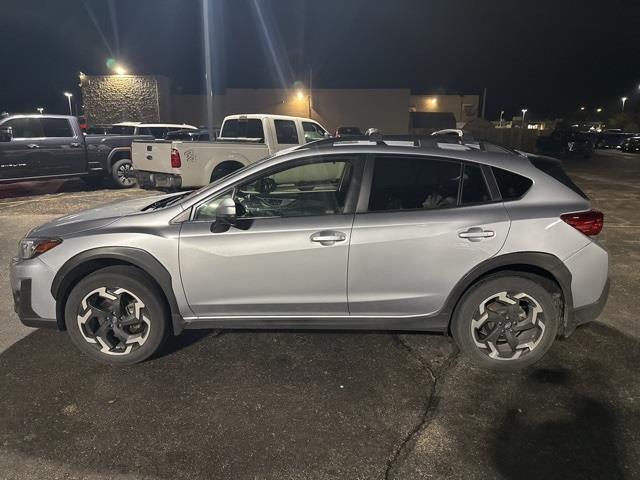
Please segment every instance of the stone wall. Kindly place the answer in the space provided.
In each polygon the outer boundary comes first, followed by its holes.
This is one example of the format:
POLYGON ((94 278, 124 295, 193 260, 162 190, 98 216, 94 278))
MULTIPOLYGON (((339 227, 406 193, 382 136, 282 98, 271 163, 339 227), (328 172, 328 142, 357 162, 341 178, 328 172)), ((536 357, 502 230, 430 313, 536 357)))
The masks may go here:
POLYGON ((152 122, 167 121, 171 118, 170 83, 168 78, 157 76, 121 75, 91 76, 86 75, 81 77, 81 87, 84 113, 87 117, 89 125, 107 124, 128 121, 152 122))

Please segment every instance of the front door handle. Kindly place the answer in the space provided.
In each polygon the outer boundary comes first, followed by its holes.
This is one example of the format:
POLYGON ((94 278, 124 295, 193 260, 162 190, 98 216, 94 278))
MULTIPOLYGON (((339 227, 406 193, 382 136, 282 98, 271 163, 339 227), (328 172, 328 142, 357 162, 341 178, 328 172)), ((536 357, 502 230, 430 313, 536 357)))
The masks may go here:
POLYGON ((80 147, 80 143, 76 142, 72 142, 71 144, 70 142, 70 146, 73 148, 77 148, 80 147))
POLYGON ((311 235, 310 240, 313 242, 317 242, 322 245, 327 246, 335 244, 335 242, 340 242, 346 240, 346 234, 342 232, 329 230, 317 232, 311 235))
POLYGON ((38 149, 39 147, 39 145, 34 143, 33 144, 29 144, 28 143, 27 148, 32 149, 38 149))
POLYGON ((471 241, 479 241, 483 239, 495 237, 495 232, 491 230, 485 230, 480 227, 472 227, 465 231, 458 234, 459 237, 471 241))

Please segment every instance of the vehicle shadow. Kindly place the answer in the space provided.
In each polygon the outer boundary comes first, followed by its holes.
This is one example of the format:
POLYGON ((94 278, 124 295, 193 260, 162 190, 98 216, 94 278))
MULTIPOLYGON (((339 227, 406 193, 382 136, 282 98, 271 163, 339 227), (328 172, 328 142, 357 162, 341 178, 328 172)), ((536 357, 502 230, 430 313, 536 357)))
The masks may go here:
POLYGON ((78 178, 61 180, 29 181, 4 184, 0 184, 0 199, 29 197, 39 195, 63 193, 86 192, 101 190, 109 188, 106 184, 95 185, 90 186, 78 178))
POLYGON ((77 351, 63 333, 39 329, 0 354, 0 471, 12 478, 27 478, 35 465, 45 466, 52 477, 74 477, 111 478, 120 474, 140 478, 383 478, 389 455, 422 417, 426 393, 431 391, 432 379, 398 347, 391 334, 363 333, 348 335, 330 332, 223 332, 189 331, 169 342, 162 356, 134 366, 117 368, 96 364, 77 351))

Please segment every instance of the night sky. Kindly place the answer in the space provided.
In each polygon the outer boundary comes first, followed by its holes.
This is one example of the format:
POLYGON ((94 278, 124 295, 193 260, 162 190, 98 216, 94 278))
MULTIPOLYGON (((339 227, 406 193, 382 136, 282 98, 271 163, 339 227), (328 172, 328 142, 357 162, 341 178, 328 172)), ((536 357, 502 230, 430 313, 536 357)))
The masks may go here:
MULTIPOLYGON (((593 110, 604 106, 607 116, 619 110, 621 96, 628 96, 627 109, 640 110, 640 1, 543 1, 327 0, 235 0, 224 2, 224 56, 217 66, 228 87, 290 87, 296 79, 306 82, 308 67, 313 69, 313 86, 328 88, 410 88, 416 93, 442 92, 475 94, 488 87, 487 118, 496 118, 503 108, 508 118, 526 106, 532 117, 571 116, 583 105, 593 110)), ((172 78, 174 93, 203 93, 203 56, 200 0, 0 0, 0 111, 31 111, 41 105, 49 112, 66 113, 67 105, 63 90, 78 92, 78 71, 90 74, 109 73, 104 64, 110 56, 121 60, 133 73, 166 75, 172 78)))

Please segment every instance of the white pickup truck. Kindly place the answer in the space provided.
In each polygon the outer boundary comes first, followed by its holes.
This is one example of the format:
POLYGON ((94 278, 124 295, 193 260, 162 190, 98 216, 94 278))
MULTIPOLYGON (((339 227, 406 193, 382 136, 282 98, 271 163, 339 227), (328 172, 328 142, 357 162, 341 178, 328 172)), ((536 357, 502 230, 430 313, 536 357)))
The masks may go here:
POLYGON ((229 115, 224 119, 218 139, 212 142, 174 141, 159 140, 134 142, 132 146, 132 158, 134 171, 139 184, 142 188, 187 189, 201 187, 242 167, 279 151, 329 136, 326 129, 313 119, 265 114, 229 115))

